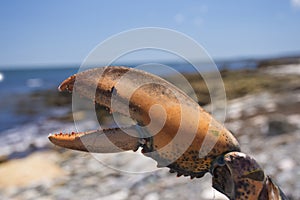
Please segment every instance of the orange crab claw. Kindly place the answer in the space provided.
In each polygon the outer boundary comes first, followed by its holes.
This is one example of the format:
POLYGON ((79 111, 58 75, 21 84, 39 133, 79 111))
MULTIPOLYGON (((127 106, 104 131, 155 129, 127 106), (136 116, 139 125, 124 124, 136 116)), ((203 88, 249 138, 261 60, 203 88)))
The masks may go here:
MULTIPOLYGON (((136 121, 138 129, 136 138, 129 137, 128 130, 122 131, 118 129, 110 130, 103 130, 104 134, 100 133, 100 135, 107 136, 112 143, 124 150, 134 149, 138 146, 142 146, 144 155, 152 158, 158 162, 158 166, 163 167, 169 167, 171 172, 177 172, 178 175, 182 175, 194 177, 201 177, 210 170, 213 162, 217 157, 231 151, 240 151, 240 147, 235 137, 192 99, 172 84, 157 76, 140 70, 124 67, 103 67, 84 71, 70 77, 64 81, 59 87, 59 91, 67 91, 75 93, 87 98, 96 103, 106 107, 113 113, 115 112, 120 113, 129 117, 136 121), (117 137, 109 136, 116 134, 117 137)), ((100 138, 96 135, 97 140, 84 138, 94 138, 95 132, 91 133, 80 133, 78 137, 71 137, 67 134, 65 135, 52 135, 48 138, 54 143, 63 147, 79 150, 92 150, 97 149, 97 152, 109 153, 116 151, 107 147, 105 137, 100 138), (88 147, 82 147, 83 144, 88 147)))
POLYGON ((141 144, 141 140, 139 139, 137 130, 134 125, 130 127, 120 128, 116 128, 100 130, 91 131, 87 132, 75 133, 76 132, 69 133, 49 134, 48 139, 54 144, 58 146, 75 150, 90 152, 95 153, 113 153, 125 151, 132 150, 136 151, 141 144), (126 133, 130 132, 130 135, 126 133))

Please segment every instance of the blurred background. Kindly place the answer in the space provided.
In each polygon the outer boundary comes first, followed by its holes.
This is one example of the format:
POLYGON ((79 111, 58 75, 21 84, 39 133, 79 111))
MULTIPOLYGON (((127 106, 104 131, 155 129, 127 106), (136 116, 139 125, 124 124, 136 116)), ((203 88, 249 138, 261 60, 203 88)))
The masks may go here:
MULTIPOLYGON (((58 84, 69 76, 77 72, 82 62, 97 45, 112 36, 131 29, 146 27, 157 27, 173 29, 189 36, 204 48, 215 62, 221 73, 224 82, 227 98, 227 112, 225 126, 233 132, 240 142, 244 152, 255 157, 265 170, 291 199, 300 199, 300 157, 299 153, 300 127, 300 1, 296 0, 276 1, 269 0, 235 1, 149 1, 86 1, 72 0, 35 1, 1 0, 0 5, 0 152, 0 199, 143 199, 147 200, 166 199, 227 199, 211 187, 211 176, 207 175, 202 179, 177 178, 174 174, 169 174, 167 169, 161 169, 151 173, 127 173, 112 169, 102 164, 89 154, 65 150, 50 144, 47 138, 48 133, 74 131, 71 95, 57 92, 58 84)), ((190 83, 196 93, 200 105, 209 108, 210 98, 204 81, 194 74, 190 65, 175 58, 169 54, 145 51, 133 56, 125 56, 120 64, 132 67, 146 63, 162 63, 172 67, 184 75, 190 83)), ((103 162, 113 162, 118 165, 137 170, 145 168, 148 162, 140 162, 133 157, 125 155, 112 155, 102 158, 103 162)), ((81 125, 87 129, 93 126, 80 111, 81 125)), ((111 47, 111 52, 118 48, 122 48, 122 44, 111 47)), ((110 115, 104 110, 100 110, 102 116, 110 115)), ((196 59, 198 55, 191 51, 191 55, 196 59)), ((110 118, 102 117, 103 123, 110 118)))

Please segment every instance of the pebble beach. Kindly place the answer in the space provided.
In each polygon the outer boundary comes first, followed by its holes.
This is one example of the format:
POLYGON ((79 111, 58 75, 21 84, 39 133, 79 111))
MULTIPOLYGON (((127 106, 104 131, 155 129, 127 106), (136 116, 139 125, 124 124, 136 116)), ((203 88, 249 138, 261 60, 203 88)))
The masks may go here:
MULTIPOLYGON (((207 174, 201 179, 191 179, 187 177, 177 177, 166 168, 154 169, 156 163, 148 158, 140 159, 142 153, 130 153, 112 154, 105 156, 67 150, 53 145, 49 141, 47 137, 49 133, 74 131, 79 127, 74 126, 71 101, 72 97, 68 94, 57 94, 55 87, 45 91, 34 91, 25 95, 21 95, 14 105, 19 105, 18 112, 39 116, 33 123, 22 123, 17 126, 0 131, 0 199, 14 199, 18 200, 35 199, 66 199, 133 200, 144 200, 175 199, 186 200, 190 199, 217 200, 226 200, 226 197, 211 187, 211 175, 207 174), (37 109, 31 105, 36 105, 37 109)), ((299 152, 300 134, 300 89, 299 85, 300 71, 300 64, 292 64, 263 67, 258 69, 220 72, 223 77, 227 96, 225 125, 237 138, 241 145, 243 152, 254 157, 285 193, 291 199, 300 199, 300 156, 299 152)), ((83 113, 77 112, 81 119, 76 125, 87 130, 97 125, 86 119, 83 113)), ((193 82, 192 75, 188 73, 187 77, 200 100, 205 93, 196 92, 203 89, 201 83, 193 82)), ((209 101, 199 102, 206 110, 210 111, 209 101)))

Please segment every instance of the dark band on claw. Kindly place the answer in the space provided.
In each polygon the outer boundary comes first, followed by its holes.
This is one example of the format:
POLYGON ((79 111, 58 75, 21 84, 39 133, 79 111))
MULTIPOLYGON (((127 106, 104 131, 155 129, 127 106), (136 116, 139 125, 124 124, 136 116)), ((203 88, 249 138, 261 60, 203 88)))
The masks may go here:
POLYGON ((108 153, 132 150, 136 150, 140 147, 145 155, 157 161, 159 167, 169 167, 171 172, 176 172, 179 177, 181 175, 200 178, 207 172, 213 173, 213 185, 216 189, 225 194, 231 199, 244 199, 243 192, 248 192, 249 187, 239 187, 240 181, 253 180, 246 184, 255 185, 260 189, 251 192, 260 194, 269 179, 265 177, 263 171, 255 171, 257 167, 255 162, 249 157, 242 157, 243 154, 239 154, 240 148, 238 142, 232 134, 200 107, 197 103, 178 88, 161 78, 146 72, 125 67, 105 67, 84 71, 70 77, 59 86, 60 91, 75 92, 81 96, 85 97, 96 103, 106 107, 113 113, 117 112, 132 118, 138 124, 125 128, 117 128, 70 134, 56 134, 48 136, 51 142, 59 146, 77 150, 101 153, 108 153), (249 172, 248 164, 255 166, 253 173, 246 173, 241 176, 234 175, 238 168, 249 172), (165 116, 161 114, 161 109, 152 109, 156 105, 163 109, 165 116), (242 166, 234 166, 237 160, 242 166), (165 122, 161 127, 161 121, 165 122), (133 88, 132 94, 128 95, 133 88))

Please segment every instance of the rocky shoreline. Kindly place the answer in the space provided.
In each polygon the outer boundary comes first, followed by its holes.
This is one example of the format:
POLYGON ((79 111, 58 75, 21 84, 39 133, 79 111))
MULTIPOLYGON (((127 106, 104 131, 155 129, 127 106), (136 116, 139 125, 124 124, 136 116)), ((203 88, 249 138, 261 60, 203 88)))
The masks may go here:
MULTIPOLYGON (((52 132, 75 130, 72 118, 70 96, 64 93, 61 97, 50 95, 49 90, 46 95, 42 92, 33 94, 29 97, 22 100, 22 105, 32 102, 32 98, 49 108, 50 112, 36 124, 25 124, 5 134, 1 133, 1 144, 0 185, 0 199, 114 199, 145 200, 168 199, 227 199, 211 187, 211 176, 207 174, 204 178, 191 180, 185 177, 177 178, 175 174, 170 174, 166 168, 153 171, 147 167, 156 165, 153 161, 146 159, 138 159, 131 154, 113 155, 96 157, 92 154, 65 150, 50 144, 47 139, 47 133, 52 132), (20 142, 17 141, 21 131, 35 133, 28 136, 20 142), (130 169, 145 173, 133 173, 116 170, 106 164, 124 169, 130 169)), ((222 72, 228 98, 227 105, 227 112, 225 126, 235 134, 241 144, 243 152, 253 156, 262 165, 265 170, 291 199, 300 199, 300 156, 297 152, 300 141, 300 111, 299 74, 295 72, 300 69, 300 65, 293 66, 287 65, 268 68, 264 67, 258 70, 233 72, 227 71, 222 72), (290 71, 295 71, 291 76, 290 71)), ((203 83, 193 82, 193 75, 187 75, 188 79, 195 90, 202 105, 209 103, 209 99, 201 98, 206 95, 203 83)), ((87 129, 95 124, 83 120, 80 126, 87 129)), ((40 109, 36 109, 39 115, 40 109)))

